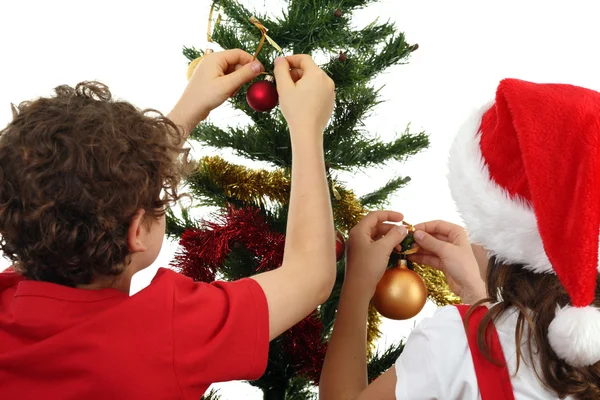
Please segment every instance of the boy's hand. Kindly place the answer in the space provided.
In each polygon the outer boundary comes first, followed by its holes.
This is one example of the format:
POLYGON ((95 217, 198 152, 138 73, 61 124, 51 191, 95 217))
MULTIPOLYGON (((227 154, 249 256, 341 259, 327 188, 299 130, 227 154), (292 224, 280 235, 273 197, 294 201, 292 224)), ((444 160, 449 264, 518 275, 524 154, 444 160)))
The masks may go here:
POLYGON ((471 304, 486 297, 485 283, 481 278, 478 264, 466 232, 462 227, 445 221, 433 221, 415 225, 416 230, 414 235, 415 241, 421 248, 417 253, 408 257, 410 261, 431 266, 444 272, 451 290, 459 296, 464 303, 471 304))
POLYGON ((335 86, 330 77, 307 55, 294 55, 275 59, 275 76, 279 98, 280 108, 290 128, 293 140, 295 131, 304 136, 309 132, 317 132, 322 135, 324 129, 331 116, 333 110, 335 97, 335 86))
POLYGON ((264 69, 261 63, 257 60, 253 61, 253 56, 242 50, 236 49, 207 54, 197 66, 181 98, 171 114, 178 124, 182 125, 188 131, 192 129, 201 121, 206 118, 211 111, 221 105, 237 91, 242 86, 258 76, 264 69))
POLYGON ((406 226, 386 223, 387 222, 400 222, 404 219, 401 213, 390 211, 377 211, 369 214, 360 221, 350 232, 347 251, 345 286, 350 286, 353 291, 359 291, 367 295, 369 299, 373 296, 376 287, 385 272, 391 254, 394 248, 400 244, 407 234, 406 226))

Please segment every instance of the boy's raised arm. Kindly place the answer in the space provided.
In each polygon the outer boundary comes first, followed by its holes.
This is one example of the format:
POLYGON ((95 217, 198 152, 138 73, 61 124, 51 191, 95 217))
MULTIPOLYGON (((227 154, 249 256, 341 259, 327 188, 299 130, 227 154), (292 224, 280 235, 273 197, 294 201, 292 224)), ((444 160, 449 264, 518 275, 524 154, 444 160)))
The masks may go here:
POLYGON ((274 338, 301 320, 327 299, 334 285, 336 272, 335 247, 335 234, 323 152, 323 131, 332 113, 334 100, 334 83, 307 55, 295 55, 276 60, 275 73, 281 108, 290 128, 293 158, 291 190, 283 265, 279 268, 253 277, 261 286, 266 295, 269 311, 270 339, 274 338))
MULTIPOLYGON (((294 55, 276 60, 275 73, 281 110, 286 118, 290 130, 293 158, 291 192, 283 263, 281 268, 252 277, 261 287, 266 296, 269 312, 269 338, 273 339, 308 315, 327 299, 335 283, 335 234, 323 152, 323 131, 332 113, 335 95, 333 81, 306 55, 294 55)), ((229 50, 207 55, 197 68, 181 98, 169 116, 175 123, 183 128, 186 136, 213 109, 221 104, 244 84, 258 76, 264 67, 243 50, 229 50)))
POLYGON ((258 76, 264 69, 261 63, 253 58, 249 53, 239 49, 233 49, 206 55, 196 68, 189 82, 180 98, 168 117, 183 129, 185 138, 203 120, 208 117, 210 112, 222 104, 243 85, 258 76))

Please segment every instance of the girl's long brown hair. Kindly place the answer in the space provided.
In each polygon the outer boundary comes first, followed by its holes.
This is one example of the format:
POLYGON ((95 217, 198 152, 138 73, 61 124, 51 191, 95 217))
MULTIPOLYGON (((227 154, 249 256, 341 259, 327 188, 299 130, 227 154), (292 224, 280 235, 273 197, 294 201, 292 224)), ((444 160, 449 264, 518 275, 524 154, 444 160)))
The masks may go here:
MULTIPOLYGON (((541 274, 528 271, 521 265, 505 265, 492 257, 489 262, 487 280, 489 298, 482 300, 472 307, 489 302, 493 305, 482 320, 478 330, 478 346, 486 358, 495 363, 499 362, 492 359, 489 343, 486 339, 486 330, 489 325, 500 318, 506 312, 516 311, 518 315, 515 337, 517 356, 517 371, 522 361, 532 367, 542 383, 557 394, 560 399, 570 395, 579 400, 600 400, 600 362, 586 367, 574 367, 559 359, 551 347, 548 338, 548 328, 555 315, 557 306, 563 307, 570 304, 569 296, 555 274, 541 274), (529 356, 524 359, 524 352, 519 343, 525 343, 529 356), (534 362, 535 357, 539 363, 534 362)), ((594 306, 600 307, 600 281, 597 282, 594 306)))

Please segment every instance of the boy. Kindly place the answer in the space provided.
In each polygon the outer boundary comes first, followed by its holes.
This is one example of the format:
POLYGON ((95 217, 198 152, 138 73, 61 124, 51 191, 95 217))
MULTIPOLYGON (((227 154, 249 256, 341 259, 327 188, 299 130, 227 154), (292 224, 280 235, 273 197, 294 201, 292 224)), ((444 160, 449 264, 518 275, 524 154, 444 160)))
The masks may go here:
POLYGON ((305 317, 329 296, 335 279, 334 230, 322 148, 322 132, 333 110, 334 84, 307 55, 296 55, 276 60, 275 71, 281 109, 289 125, 294 158, 288 229, 283 265, 279 269, 236 282, 196 283, 170 270, 160 269, 150 286, 129 298, 130 277, 156 260, 165 232, 164 207, 178 198, 177 187, 181 172, 182 145, 189 131, 244 84, 261 74, 262 66, 241 49, 209 54, 201 63, 169 117, 147 115, 127 103, 112 100, 107 87, 97 83, 81 83, 76 88, 58 87, 55 97, 39 99, 14 108, 14 119, 0 134, 0 249, 14 262, 13 270, 0 274, 0 398, 91 399, 199 399, 212 382, 259 378, 267 364, 268 342, 305 317))

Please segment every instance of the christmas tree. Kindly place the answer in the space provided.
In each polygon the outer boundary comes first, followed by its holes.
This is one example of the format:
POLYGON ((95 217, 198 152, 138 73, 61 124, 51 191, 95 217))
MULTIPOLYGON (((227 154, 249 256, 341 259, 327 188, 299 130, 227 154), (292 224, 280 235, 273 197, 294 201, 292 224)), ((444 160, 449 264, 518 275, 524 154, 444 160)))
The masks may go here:
MULTIPOLYGON (((306 399, 315 397, 314 387, 318 382, 329 335, 332 329, 344 275, 343 238, 368 210, 384 207, 388 198, 411 179, 407 176, 397 176, 375 191, 359 197, 339 178, 339 173, 355 173, 359 170, 403 161, 429 145, 426 133, 411 133, 408 128, 387 143, 381 140, 363 123, 380 102, 379 89, 373 85, 373 79, 391 66, 404 63, 419 46, 405 42, 404 34, 391 22, 374 22, 362 28, 352 27, 352 13, 377 0, 282 0, 283 13, 275 16, 267 10, 250 9, 250 0, 243 4, 236 0, 217 0, 213 5, 209 25, 209 40, 224 49, 240 48, 252 53, 256 51, 267 72, 272 71, 274 59, 283 54, 311 54, 336 83, 336 100, 334 114, 324 134, 324 144, 335 224, 338 231, 338 278, 333 292, 328 301, 312 314, 271 343, 267 371, 259 380, 248 383, 263 390, 265 399, 306 399)), ((209 219, 194 219, 188 208, 180 212, 172 211, 168 214, 167 228, 169 235, 180 238, 180 250, 174 262, 174 268, 198 281, 235 280, 281 266, 284 246, 292 155, 286 122, 277 108, 267 112, 258 112, 246 86, 230 99, 231 106, 249 116, 250 125, 222 128, 206 120, 192 132, 190 138, 213 148, 233 150, 236 155, 265 163, 265 169, 257 170, 234 164, 217 155, 199 159, 194 173, 186 180, 196 206, 217 206, 223 211, 209 219)), ((391 367, 404 346, 400 343, 375 353, 374 343, 380 336, 380 315, 372 308, 369 317, 369 379, 373 379, 391 367)), ((425 267, 416 270, 424 277, 433 300, 442 303, 448 299, 435 287, 444 285, 443 276, 425 267)), ((205 55, 202 49, 184 48, 184 54, 191 63, 205 55)), ((219 394, 209 393, 204 398, 217 398, 219 394)))

